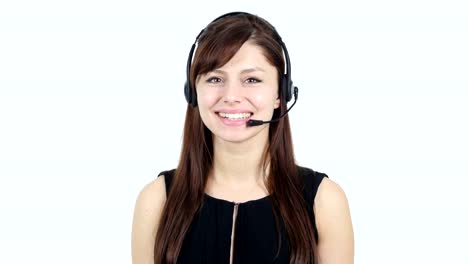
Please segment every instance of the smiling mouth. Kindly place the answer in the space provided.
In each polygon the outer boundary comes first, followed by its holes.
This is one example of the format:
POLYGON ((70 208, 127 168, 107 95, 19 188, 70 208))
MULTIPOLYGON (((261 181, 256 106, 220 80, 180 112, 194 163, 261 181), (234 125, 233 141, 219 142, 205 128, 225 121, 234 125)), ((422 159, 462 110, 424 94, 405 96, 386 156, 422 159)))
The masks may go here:
POLYGON ((250 112, 240 113, 230 113, 216 112, 216 114, 222 118, 230 120, 247 120, 254 114, 250 112))

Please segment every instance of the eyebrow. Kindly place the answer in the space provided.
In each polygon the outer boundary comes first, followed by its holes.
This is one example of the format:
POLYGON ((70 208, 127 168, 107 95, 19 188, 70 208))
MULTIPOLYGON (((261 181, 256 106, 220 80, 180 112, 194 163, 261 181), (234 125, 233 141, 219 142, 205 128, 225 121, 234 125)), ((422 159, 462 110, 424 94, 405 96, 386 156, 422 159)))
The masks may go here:
MULTIPOLYGON (((256 71, 260 71, 265 72, 265 70, 263 68, 259 67, 254 67, 252 68, 248 68, 241 71, 242 74, 254 72, 256 71)), ((216 69, 210 72, 222 74, 226 74, 226 72, 222 70, 216 69)))

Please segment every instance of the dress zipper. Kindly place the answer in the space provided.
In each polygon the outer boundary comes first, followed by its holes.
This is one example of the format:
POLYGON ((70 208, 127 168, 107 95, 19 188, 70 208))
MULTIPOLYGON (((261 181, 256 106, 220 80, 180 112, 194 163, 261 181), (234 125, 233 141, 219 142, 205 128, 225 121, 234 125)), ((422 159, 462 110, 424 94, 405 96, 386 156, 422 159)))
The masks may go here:
POLYGON ((233 264, 234 254, 234 246, 235 230, 237 215, 239 203, 235 203, 234 205, 233 216, 232 226, 231 239, 230 258, 230 264, 233 264))

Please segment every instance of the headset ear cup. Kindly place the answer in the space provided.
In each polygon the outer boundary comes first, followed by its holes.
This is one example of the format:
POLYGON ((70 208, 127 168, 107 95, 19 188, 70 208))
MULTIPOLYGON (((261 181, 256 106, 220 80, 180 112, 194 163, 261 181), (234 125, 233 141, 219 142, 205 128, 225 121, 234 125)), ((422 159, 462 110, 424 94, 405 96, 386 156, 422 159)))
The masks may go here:
POLYGON ((188 81, 186 81, 184 87, 184 93, 187 103, 191 103, 191 91, 189 86, 188 81))
POLYGON ((289 79, 287 91, 288 91, 288 103, 293 97, 293 82, 290 80, 289 79))
POLYGON ((288 80, 287 75, 283 75, 281 83, 282 84, 281 89, 283 101, 287 103, 288 102, 291 100, 292 96, 291 92, 292 82, 288 80))
POLYGON ((191 90, 191 103, 193 107, 196 107, 197 105, 197 96, 196 92, 191 90))
POLYGON ((287 79, 285 75, 283 75, 281 81, 281 93, 282 99, 281 101, 286 103, 288 102, 287 97, 287 79))
POLYGON ((188 82, 189 81, 186 81, 184 87, 184 92, 186 100, 186 101, 194 107, 198 106, 197 105, 197 100, 196 93, 193 93, 191 88, 188 82))

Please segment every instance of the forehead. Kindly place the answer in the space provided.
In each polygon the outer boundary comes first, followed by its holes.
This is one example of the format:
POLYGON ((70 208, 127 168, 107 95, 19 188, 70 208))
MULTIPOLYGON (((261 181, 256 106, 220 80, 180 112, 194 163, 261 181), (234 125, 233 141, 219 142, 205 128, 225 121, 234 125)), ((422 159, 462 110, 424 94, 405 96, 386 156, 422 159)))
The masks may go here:
POLYGON ((272 71, 276 71, 276 69, 268 60, 265 55, 264 49, 258 45, 250 41, 246 41, 237 52, 225 65, 221 66, 218 70, 240 70, 244 71, 247 69, 259 69, 266 72, 272 71))

